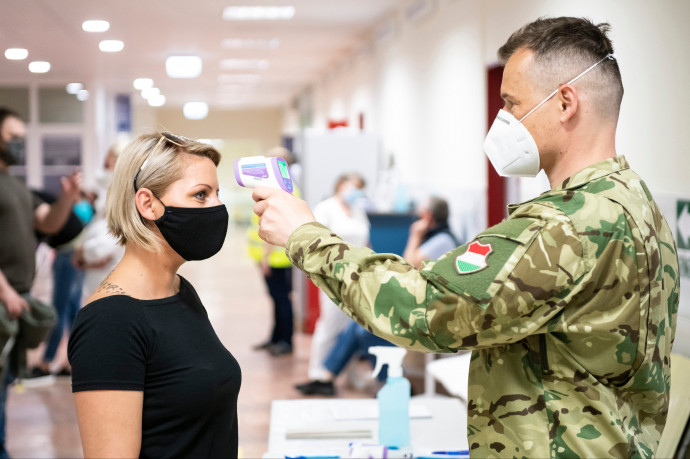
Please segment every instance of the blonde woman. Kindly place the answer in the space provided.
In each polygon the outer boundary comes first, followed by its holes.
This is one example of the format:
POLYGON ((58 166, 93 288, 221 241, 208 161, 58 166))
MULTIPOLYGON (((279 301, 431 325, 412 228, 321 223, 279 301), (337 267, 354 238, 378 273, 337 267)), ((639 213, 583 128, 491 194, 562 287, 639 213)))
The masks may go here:
POLYGON ((131 143, 118 160, 106 198, 108 229, 125 247, 125 255, 78 314, 69 345, 69 357, 73 372, 72 382, 83 449, 85 457, 237 457, 237 426, 236 405, 241 379, 240 369, 235 359, 219 340, 194 289, 176 270, 186 261, 210 258, 221 249, 227 230, 228 214, 218 197, 217 167, 221 155, 210 146, 168 133, 141 136, 131 143))

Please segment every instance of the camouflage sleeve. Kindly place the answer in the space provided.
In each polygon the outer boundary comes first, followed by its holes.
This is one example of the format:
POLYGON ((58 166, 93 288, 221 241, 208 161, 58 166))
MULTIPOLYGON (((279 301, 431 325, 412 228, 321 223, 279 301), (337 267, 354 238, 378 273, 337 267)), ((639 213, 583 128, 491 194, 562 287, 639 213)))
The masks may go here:
POLYGON ((320 223, 309 223, 297 229, 288 240, 286 252, 296 266, 307 274, 315 284, 331 298, 347 314, 370 331, 400 346, 421 351, 444 351, 433 342, 427 323, 425 306, 427 294, 427 283, 420 273, 399 256, 391 254, 378 254, 367 248, 357 248, 347 243, 320 223))
POLYGON ((548 209, 539 209, 541 218, 522 217, 512 218, 480 234, 475 240, 448 253, 435 262, 428 263, 422 270, 417 270, 398 256, 391 254, 379 254, 365 248, 353 247, 321 225, 314 223, 304 225, 295 231, 288 242, 287 252, 294 264, 302 270, 351 317, 374 333, 396 344, 413 350, 439 352, 453 352, 459 349, 474 349, 512 342, 539 331, 565 304, 569 289, 585 271, 581 246, 576 233, 566 217, 548 209))

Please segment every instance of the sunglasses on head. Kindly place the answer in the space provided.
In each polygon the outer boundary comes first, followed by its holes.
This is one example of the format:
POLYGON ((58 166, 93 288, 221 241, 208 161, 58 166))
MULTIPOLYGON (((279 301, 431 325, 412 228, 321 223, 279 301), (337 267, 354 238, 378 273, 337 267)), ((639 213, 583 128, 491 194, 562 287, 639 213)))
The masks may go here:
POLYGON ((177 146, 183 147, 191 141, 191 139, 178 135, 168 132, 162 132, 160 138, 154 147, 151 152, 138 171, 133 180, 134 187, 135 193, 138 191, 137 180, 140 173, 146 166, 148 162, 149 158, 151 158, 162 144, 167 141, 177 146))

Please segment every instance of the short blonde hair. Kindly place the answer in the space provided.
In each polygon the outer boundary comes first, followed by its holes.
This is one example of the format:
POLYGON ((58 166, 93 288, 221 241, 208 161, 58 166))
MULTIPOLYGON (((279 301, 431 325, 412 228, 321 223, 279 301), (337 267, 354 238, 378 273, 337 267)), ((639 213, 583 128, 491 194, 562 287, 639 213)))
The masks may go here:
POLYGON ((217 167, 222 155, 210 145, 167 133, 143 134, 131 142, 119 156, 108 191, 106 199, 106 214, 108 229, 121 245, 131 242, 153 252, 158 251, 160 246, 159 236, 152 230, 151 222, 146 221, 139 213, 135 201, 135 176, 137 189, 146 188, 158 197, 162 196, 173 183, 181 178, 188 159, 185 154, 209 158, 217 167))

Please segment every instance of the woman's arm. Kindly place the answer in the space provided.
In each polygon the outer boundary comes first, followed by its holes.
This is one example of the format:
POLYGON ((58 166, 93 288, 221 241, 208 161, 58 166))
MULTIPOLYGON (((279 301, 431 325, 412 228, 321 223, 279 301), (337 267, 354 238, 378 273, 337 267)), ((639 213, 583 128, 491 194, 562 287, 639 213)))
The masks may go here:
POLYGON ((142 428, 143 391, 103 390, 76 392, 74 396, 83 451, 85 458, 135 458, 140 456, 142 428))

